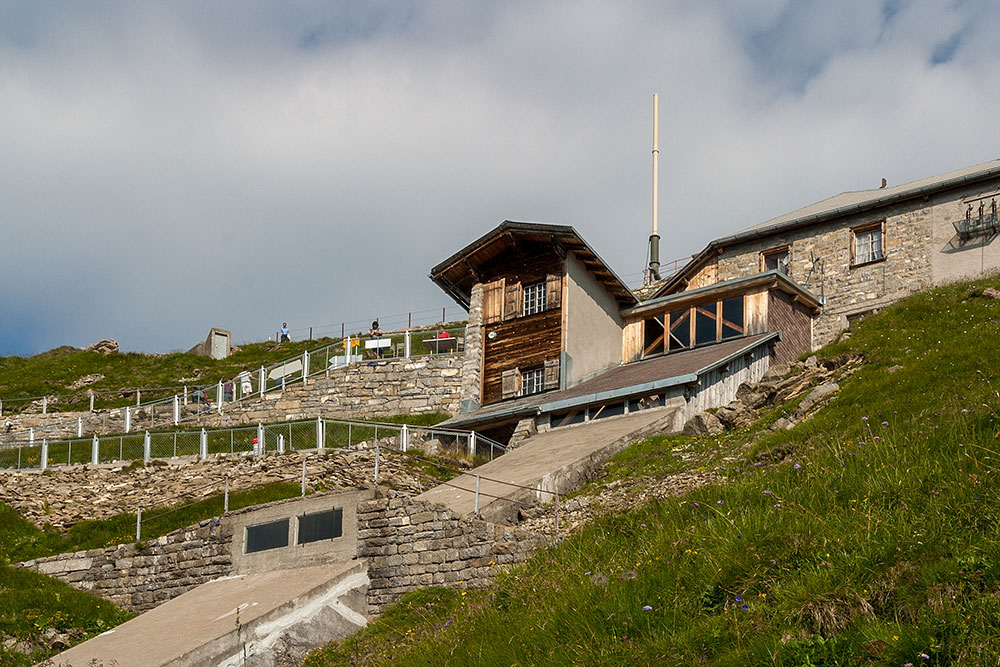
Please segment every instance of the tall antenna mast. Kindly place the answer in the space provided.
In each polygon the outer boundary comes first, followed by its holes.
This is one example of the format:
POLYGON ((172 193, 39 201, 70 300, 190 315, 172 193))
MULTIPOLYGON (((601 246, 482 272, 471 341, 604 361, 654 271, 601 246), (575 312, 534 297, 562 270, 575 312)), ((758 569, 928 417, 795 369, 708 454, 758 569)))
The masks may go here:
POLYGON ((645 285, 660 279, 659 270, 660 265, 659 258, 659 245, 660 237, 658 233, 658 159, 659 155, 658 144, 658 94, 653 93, 653 138, 652 157, 653 161, 652 176, 652 232, 649 238, 649 264, 645 278, 645 285))

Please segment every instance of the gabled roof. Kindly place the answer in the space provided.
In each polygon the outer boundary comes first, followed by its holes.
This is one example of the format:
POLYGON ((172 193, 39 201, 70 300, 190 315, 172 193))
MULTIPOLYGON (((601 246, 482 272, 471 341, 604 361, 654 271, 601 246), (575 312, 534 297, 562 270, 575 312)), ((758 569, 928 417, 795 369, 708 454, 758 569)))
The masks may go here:
POLYGON ((684 284, 712 257, 722 252, 726 247, 812 225, 825 223, 845 216, 859 214, 957 188, 1000 177, 1000 159, 983 163, 889 188, 845 192, 750 227, 734 234, 714 240, 653 294, 652 298, 675 291, 677 287, 684 284))
POLYGON ((433 268, 429 277, 463 307, 468 308, 472 287, 479 281, 478 270, 482 265, 520 242, 533 242, 550 243, 562 254, 571 251, 609 292, 623 308, 634 305, 637 301, 627 286, 571 226, 554 225, 535 223, 506 221, 433 268))

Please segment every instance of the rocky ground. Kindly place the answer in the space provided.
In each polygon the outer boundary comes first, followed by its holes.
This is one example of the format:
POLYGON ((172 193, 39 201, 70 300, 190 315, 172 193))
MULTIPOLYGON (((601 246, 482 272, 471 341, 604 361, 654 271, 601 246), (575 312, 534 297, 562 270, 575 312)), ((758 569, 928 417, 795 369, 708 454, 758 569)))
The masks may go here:
MULTIPOLYGON (((375 455, 373 450, 358 451, 337 451, 326 454, 302 454, 270 455, 265 457, 229 456, 200 461, 184 458, 167 464, 121 467, 100 467, 80 466, 52 469, 43 473, 35 471, 11 471, 0 475, 0 500, 40 527, 47 524, 60 530, 85 519, 104 519, 121 513, 176 503, 185 498, 196 500, 222 493, 228 478, 231 492, 279 481, 297 483, 301 480, 302 460, 306 461, 307 488, 328 490, 372 485, 375 455)), ((384 451, 380 461, 379 483, 415 495, 430 487, 430 483, 414 474, 406 464, 407 458, 384 451)))

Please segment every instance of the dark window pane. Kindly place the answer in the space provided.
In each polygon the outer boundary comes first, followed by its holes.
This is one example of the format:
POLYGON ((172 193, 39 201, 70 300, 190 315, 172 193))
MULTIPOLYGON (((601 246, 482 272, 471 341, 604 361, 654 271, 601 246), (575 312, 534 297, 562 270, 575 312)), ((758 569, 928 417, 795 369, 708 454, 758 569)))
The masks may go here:
MULTIPOLYGON (((696 345, 700 345, 716 341, 716 318, 702 307, 696 308, 696 318, 695 322, 696 330, 696 345)), ((715 304, 711 304, 708 308, 714 308, 715 304)))
POLYGON ((342 537, 342 521, 343 511, 341 507, 329 511, 311 514, 301 515, 298 521, 298 543, 302 544, 342 537))
POLYGON ((288 536, 289 520, 285 518, 280 520, 254 526, 247 526, 246 531, 246 554, 288 546, 288 536))
POLYGON ((643 356, 649 356, 664 353, 664 331, 663 316, 659 316, 644 320, 644 337, 643 356))
POLYGON ((691 343, 690 338, 690 310, 686 310, 670 313, 669 317, 670 325, 670 350, 680 349, 690 347, 691 343))
POLYGON ((723 324, 722 329, 722 335, 723 339, 742 336, 744 332, 744 298, 742 296, 725 300, 722 303, 723 324))

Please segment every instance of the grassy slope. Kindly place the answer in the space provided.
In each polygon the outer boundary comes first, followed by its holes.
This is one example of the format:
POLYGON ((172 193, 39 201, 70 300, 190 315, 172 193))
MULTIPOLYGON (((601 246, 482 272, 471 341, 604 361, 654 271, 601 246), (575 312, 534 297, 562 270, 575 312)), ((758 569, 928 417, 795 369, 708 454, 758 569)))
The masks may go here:
POLYGON ((822 354, 862 353, 868 363, 845 382, 836 399, 810 420, 789 431, 770 433, 759 430, 714 438, 654 437, 622 454, 609 469, 605 484, 618 475, 661 475, 681 467, 673 453, 678 450, 701 452, 690 465, 711 465, 727 476, 727 483, 701 489, 681 499, 659 499, 628 515, 608 517, 506 574, 489 591, 420 591, 355 637, 312 656, 306 665, 375 663, 517 665, 539 664, 794 665, 996 665, 1000 650, 1000 475, 1000 365, 1000 303, 977 296, 990 281, 944 288, 909 299, 881 315, 863 321, 849 340, 828 347, 822 354))

